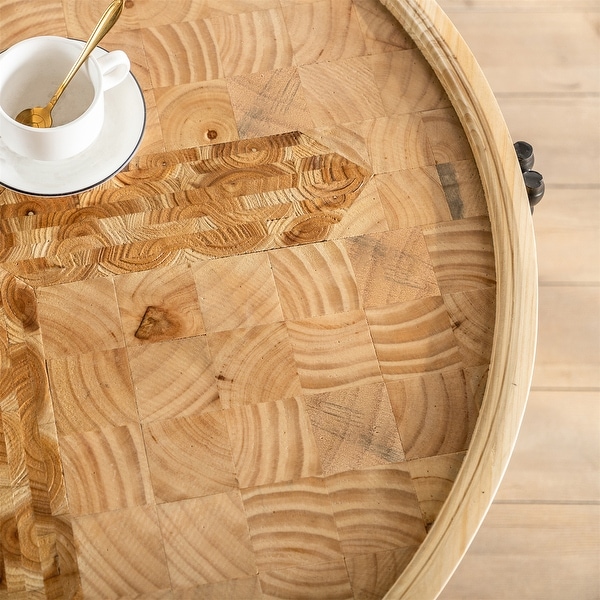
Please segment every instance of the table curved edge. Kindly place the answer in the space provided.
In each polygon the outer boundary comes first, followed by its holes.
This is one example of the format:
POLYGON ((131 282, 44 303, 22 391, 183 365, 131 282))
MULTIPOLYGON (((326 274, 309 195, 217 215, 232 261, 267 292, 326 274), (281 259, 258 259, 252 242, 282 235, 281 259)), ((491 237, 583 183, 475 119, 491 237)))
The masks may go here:
POLYGON ((448 17, 434 0, 380 0, 409 34, 433 69, 448 95, 465 131, 477 163, 489 210, 495 254, 497 285, 495 330, 487 385, 478 422, 467 454, 453 488, 427 537, 403 573, 385 596, 386 600, 421 600, 437 597, 456 569, 487 514, 510 460, 522 421, 532 380, 537 331, 537 265, 533 223, 522 175, 509 132, 495 97, 474 56, 448 17))

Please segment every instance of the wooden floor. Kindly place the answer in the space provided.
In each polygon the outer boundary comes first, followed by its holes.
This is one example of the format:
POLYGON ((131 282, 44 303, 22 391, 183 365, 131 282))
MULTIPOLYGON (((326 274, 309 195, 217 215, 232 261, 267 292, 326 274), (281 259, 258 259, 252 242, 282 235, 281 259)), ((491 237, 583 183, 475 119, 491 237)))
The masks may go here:
POLYGON ((545 176, 546 194, 534 215, 539 263, 539 325, 538 348, 532 392, 516 450, 492 508, 463 561, 439 599, 444 600, 552 600, 600 598, 600 434, 600 168, 600 52, 599 47, 600 3, 596 0, 439 0, 473 51, 494 90, 514 140, 524 139, 534 145, 537 169, 545 176))

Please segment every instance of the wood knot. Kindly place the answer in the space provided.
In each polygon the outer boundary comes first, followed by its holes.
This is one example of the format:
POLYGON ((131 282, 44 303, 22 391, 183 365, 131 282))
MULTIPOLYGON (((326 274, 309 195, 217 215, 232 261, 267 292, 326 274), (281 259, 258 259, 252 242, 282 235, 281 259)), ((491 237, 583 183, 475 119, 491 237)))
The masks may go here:
POLYGON ((217 131, 210 129, 211 130, 207 130, 206 135, 209 140, 212 140, 216 139, 218 135, 217 131))
POLYGON ((163 308, 155 306, 148 306, 137 330, 134 334, 136 338, 146 341, 154 341, 176 337, 180 330, 180 323, 176 316, 172 314, 167 310, 163 308))

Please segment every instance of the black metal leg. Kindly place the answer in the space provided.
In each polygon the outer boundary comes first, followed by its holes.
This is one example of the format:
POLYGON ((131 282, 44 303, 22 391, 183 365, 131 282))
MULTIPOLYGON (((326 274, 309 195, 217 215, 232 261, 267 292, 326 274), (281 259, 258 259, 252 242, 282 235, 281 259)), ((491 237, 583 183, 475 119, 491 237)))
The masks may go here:
POLYGON ((541 200, 545 191, 545 186, 542 175, 539 172, 532 170, 535 159, 532 145, 523 141, 517 141, 514 145, 515 150, 523 176, 528 196, 531 213, 533 214, 534 208, 541 200))

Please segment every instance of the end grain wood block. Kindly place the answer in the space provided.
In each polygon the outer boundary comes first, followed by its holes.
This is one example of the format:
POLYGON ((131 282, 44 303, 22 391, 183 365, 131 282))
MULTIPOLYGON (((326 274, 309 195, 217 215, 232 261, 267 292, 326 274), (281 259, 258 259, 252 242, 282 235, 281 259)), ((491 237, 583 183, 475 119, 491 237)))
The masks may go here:
POLYGON ((115 278, 115 286, 125 340, 128 346, 133 346, 167 340, 191 337, 206 332, 193 275, 189 265, 183 264, 173 267, 145 272, 126 274, 115 278))
POLYGON ((236 489, 237 485, 232 459, 232 451, 225 416, 220 410, 199 415, 154 422, 144 425, 144 439, 153 489, 157 502, 173 502, 184 499, 204 496, 236 489), (202 470, 198 470, 198 464, 202 464, 202 470))
POLYGON ((390 19, 388 9, 380 3, 376 3, 371 0, 354 0, 355 9, 362 29, 365 40, 367 54, 377 54, 402 49, 410 49, 415 47, 415 43, 412 39, 402 27, 398 27, 397 23, 390 19))
POLYGON ((284 17, 280 8, 266 9, 212 18, 209 25, 218 48, 225 76, 229 78, 239 75, 254 73, 263 73, 291 67, 293 62, 293 52, 284 17))
POLYGON ((160 505, 157 510, 163 536, 165 552, 172 586, 177 589, 184 589, 199 585, 246 578, 256 574, 257 568, 248 530, 245 510, 239 492, 233 491, 194 499, 160 505), (210 552, 206 552, 205 548, 210 548, 210 552))
POLYGON ((206 336, 197 336, 188 338, 131 347, 128 350, 129 363, 140 422, 146 423, 180 417, 192 416, 222 408, 206 336))
POLYGON ((209 21, 191 21, 142 29, 143 42, 146 53, 153 89, 200 82, 223 78, 224 72, 209 21))
POLYGON ((452 323, 453 331, 458 343, 463 365, 467 367, 474 367, 489 365, 492 350, 492 343, 494 328, 494 317, 496 310, 496 288, 493 286, 485 288, 444 295, 444 301, 452 323))
MULTIPOLYGON (((179 3, 175 4, 169 0, 153 0, 151 5, 134 3, 127 8, 133 11, 138 21, 140 28, 145 29, 152 27, 187 22, 193 22, 208 18, 214 13, 214 7, 205 2, 195 2, 197 1, 179 3)), ((274 0, 266 0, 271 2, 274 0)))
POLYGON ((417 49, 383 53, 371 56, 371 63, 377 85, 380 90, 384 108, 388 116, 420 112, 451 107, 450 101, 438 79, 429 65, 417 49))
POLYGON ((482 189, 479 172, 473 159, 467 159, 448 163, 438 163, 436 167, 446 198, 453 219, 464 219, 472 217, 487 217, 488 212, 484 193, 482 189))
POLYGON ((328 491, 343 553, 346 557, 369 554, 381 551, 414 546, 422 542, 426 534, 413 483, 405 464, 391 464, 364 470, 355 470, 338 473, 325 478, 325 484, 328 491))
POLYGON ((355 57, 332 62, 314 64, 300 67, 298 70, 310 114, 316 127, 326 127, 338 124, 357 123, 384 116, 385 112, 380 94, 375 85, 374 77, 369 60, 365 57, 355 57), (339 86, 331 86, 331 81, 341 82, 339 86))
POLYGON ((260 572, 276 570, 287 567, 295 567, 341 560, 343 556, 332 508, 324 480, 318 477, 300 479, 295 482, 279 483, 241 490, 242 497, 257 566, 260 572))
POLYGON ((186 594, 197 594, 204 600, 221 600, 224 598, 242 598, 245 600, 263 600, 264 596, 261 590, 261 585, 257 576, 226 580, 211 584, 205 584, 186 589, 186 594))
POLYGON ((46 362, 52 395, 52 399, 58 434, 63 435, 106 427, 125 425, 138 420, 136 401, 126 350, 122 347, 117 349, 51 359, 46 362))
POLYGON ((429 528, 434 522, 451 490, 465 456, 466 451, 453 454, 434 456, 409 461, 407 465, 415 488, 426 527, 429 528))
POLYGON ((473 156, 471 148, 468 142, 463 128, 455 111, 450 107, 427 111, 422 113, 425 132, 435 159, 436 164, 465 160, 472 160, 473 156))
POLYGON ((226 412, 226 416, 231 442, 236 475, 240 488, 253 487, 321 475, 318 447, 313 435, 308 412, 303 402, 295 399, 276 402, 263 402, 253 405, 236 407, 226 412))
POLYGON ((238 139, 238 128, 227 85, 222 78, 209 81, 192 83, 156 89, 154 93, 159 120, 164 133, 164 145, 166 150, 174 150, 199 145, 207 145, 214 141, 227 142, 238 139))
POLYGON ((291 340, 284 322, 249 328, 208 334, 208 338, 220 399, 225 408, 246 404, 281 400, 294 397, 302 393, 302 388, 298 373, 291 340))
POLYGON ((479 413, 478 407, 468 389, 465 374, 462 369, 428 374, 387 383, 387 388, 403 446, 408 460, 456 453, 467 450, 479 413))
POLYGON ((487 217, 475 217, 470 219, 466 219, 433 225, 423 228, 426 242, 440 289, 443 295, 473 289, 491 287, 496 284, 494 253, 490 222, 487 217))
POLYGON ((354 310, 360 307, 358 291, 350 260, 344 244, 332 240, 321 244, 279 250, 270 252, 269 257, 284 317, 288 320, 294 320, 354 310))
POLYGON ((378 234, 367 235, 347 240, 345 244, 355 273, 362 305, 366 309, 390 305, 401 302, 439 295, 439 289, 423 235, 419 227, 378 234))
POLYGON ((291 67, 265 73, 241 75, 227 79, 227 86, 240 138, 245 139, 282 133, 295 130, 308 130, 315 126, 308 110, 308 106, 296 68, 291 67))
POLYGON ((451 214, 437 170, 434 166, 426 166, 380 174, 374 177, 389 228, 393 230, 447 221, 451 219, 451 214))
POLYGON ((327 236, 323 236, 321 240, 330 239, 344 239, 371 233, 377 233, 389 230, 383 207, 373 179, 364 185, 364 187, 361 193, 355 200, 353 204, 345 213, 343 217, 335 222, 328 224, 329 228, 327 236))
MULTIPOLYGON (((79 6, 76 0, 66 0, 62 2, 64 13, 62 17, 66 23, 69 36, 81 39, 87 39, 102 14, 98 7, 93 5, 79 6)), ((118 20, 113 27, 113 30, 120 33, 125 31, 138 29, 137 11, 130 10, 131 6, 125 7, 118 20)))
POLYGON ((96 279, 38 289, 38 314, 43 336, 45 354, 47 358, 53 358, 124 347, 124 342, 114 285, 112 279, 96 279))
POLYGON ((354 598, 383 598, 404 570, 413 557, 419 546, 410 546, 392 550, 382 551, 370 554, 347 557, 345 560, 354 592, 354 598))
POLYGON ((319 449, 320 459, 324 476, 354 469, 364 469, 380 465, 404 461, 405 457, 385 385, 380 383, 365 386, 306 396, 305 401, 312 425, 315 440, 319 449))
POLYGON ((329 62, 365 54, 365 44, 359 20, 353 3, 349 0, 322 0, 317 2, 305 3, 290 3, 282 8, 294 52, 294 61, 297 66, 312 64, 318 62, 329 62), (344 31, 344 36, 333 35, 334 30, 344 31))
POLYGON ((2 6, 1 12, 3 25, 0 29, 0 48, 5 48, 29 37, 48 35, 48 31, 52 31, 54 35, 66 37, 67 31, 62 4, 52 0, 41 0, 35 11, 23 10, 23 5, 17 0, 6 0, 2 6), (44 14, 44 19, 39 18, 39 14, 44 14))
POLYGON ((421 112, 405 115, 397 115, 390 117, 381 116, 370 121, 365 121, 358 126, 366 141, 375 174, 395 172, 399 170, 430 166, 435 164, 435 159, 426 132, 421 112))
POLYGON ((392 381, 424 373, 448 370, 461 366, 461 359, 456 339, 453 334, 448 313, 442 298, 435 296, 367 310, 367 319, 382 374, 385 381, 392 381))
POLYGON ((302 597, 321 598, 331 600, 354 600, 354 594, 347 570, 345 560, 340 559, 334 561, 302 565, 279 570, 264 571, 259 574, 260 585, 264 595, 260 598, 293 598, 302 597))
POLYGON ((213 332, 246 328, 283 321, 284 320, 267 253, 246 255, 229 257, 213 261, 204 262, 194 266, 193 271, 207 332, 213 332))
POLYGON ((133 593, 149 594, 170 587, 169 573, 165 564, 163 542, 155 507, 148 505, 75 518, 73 526, 78 552, 78 558, 82 589, 86 596, 111 598, 124 596, 133 593), (116 553, 115 548, 121 549, 116 553))
POLYGON ((350 312, 311 318, 299 321, 288 321, 287 327, 302 389, 307 393, 312 394, 381 381, 381 372, 364 312, 360 309, 350 312))
POLYGON ((78 515, 90 514, 143 505, 153 502, 154 496, 151 485, 146 453, 146 448, 140 427, 137 423, 69 434, 60 438, 60 445, 71 514, 78 515))

